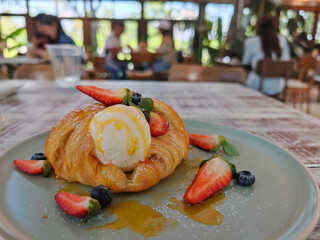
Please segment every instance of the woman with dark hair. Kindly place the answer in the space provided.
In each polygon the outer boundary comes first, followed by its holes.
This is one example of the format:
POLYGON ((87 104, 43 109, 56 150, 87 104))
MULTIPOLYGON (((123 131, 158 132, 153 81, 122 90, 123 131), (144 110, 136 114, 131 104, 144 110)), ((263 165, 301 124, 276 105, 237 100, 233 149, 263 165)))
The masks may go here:
MULTIPOLYGON (((249 72, 246 82, 246 86, 258 90, 261 79, 259 75, 254 71, 256 69, 258 61, 262 59, 268 58, 282 60, 290 60, 290 52, 288 43, 286 38, 278 33, 275 18, 271 15, 264 15, 258 22, 258 27, 257 36, 246 39, 244 45, 244 53, 242 62, 246 65, 251 65, 253 71, 249 72)), ((262 90, 265 94, 270 95, 276 95, 282 92, 285 86, 285 82, 284 79, 278 78, 266 78, 263 83, 262 90)))
POLYGON ((157 77, 158 73, 162 72, 163 71, 169 71, 171 67, 175 62, 176 60, 176 56, 172 37, 171 32, 171 24, 169 21, 163 20, 159 22, 159 31, 162 35, 162 41, 160 46, 157 51, 157 57, 156 61, 154 65, 154 69, 156 77, 157 77))
MULTIPOLYGON (((54 44, 75 44, 73 40, 67 35, 65 33, 62 28, 60 21, 56 16, 43 14, 38 14, 34 19, 36 26, 36 34, 35 38, 32 43, 34 43, 38 42, 36 38, 38 34, 42 39, 45 38, 47 43, 54 44)), ((28 50, 28 54, 34 57, 38 57, 49 60, 49 56, 47 52, 44 48, 46 47, 44 46, 40 47, 36 46, 34 46, 34 48, 28 50)))

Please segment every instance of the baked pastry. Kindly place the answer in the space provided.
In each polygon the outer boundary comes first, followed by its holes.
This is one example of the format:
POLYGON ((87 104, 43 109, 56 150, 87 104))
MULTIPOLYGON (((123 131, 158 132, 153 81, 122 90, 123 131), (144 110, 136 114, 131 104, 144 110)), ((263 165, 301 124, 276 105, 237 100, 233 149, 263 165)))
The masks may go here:
MULTIPOLYGON (((75 110, 69 113, 52 128, 45 145, 45 151, 47 158, 52 165, 58 178, 74 182, 79 182, 88 185, 94 186, 103 185, 109 187, 112 191, 121 192, 135 192, 144 190, 153 186, 163 179, 172 174, 175 169, 187 156, 189 145, 189 139, 183 123, 179 116, 170 106, 159 100, 153 99, 153 109, 150 113, 150 127, 153 123, 152 118, 153 114, 161 117, 167 122, 168 126, 164 134, 151 134, 159 136, 151 136, 144 160, 140 159, 134 166, 123 165, 118 158, 119 162, 104 162, 103 157, 99 152, 97 145, 101 144, 99 137, 108 136, 102 134, 98 134, 97 130, 96 119, 101 119, 100 115, 106 113, 110 114, 111 109, 117 108, 116 112, 125 107, 132 110, 129 111, 139 111, 138 108, 122 105, 107 106, 101 103, 95 103, 75 110)), ((138 152, 142 145, 141 139, 137 139, 139 140, 132 151, 131 141, 127 141, 127 150, 130 157, 125 161, 130 161, 133 156, 132 152, 138 152)), ((108 120, 104 119, 105 123, 104 128, 109 122, 113 127, 117 121, 112 117, 108 120), (112 125, 110 119, 114 119, 112 125)), ((116 151, 111 149, 118 156, 123 156, 116 151)), ((143 142, 147 145, 147 139, 143 142)), ((117 136, 111 139, 117 139, 117 136)), ((147 124, 145 117, 144 122, 147 124)), ((125 119, 121 117, 118 119, 125 119)), ((141 111, 140 115, 143 116, 141 111)))

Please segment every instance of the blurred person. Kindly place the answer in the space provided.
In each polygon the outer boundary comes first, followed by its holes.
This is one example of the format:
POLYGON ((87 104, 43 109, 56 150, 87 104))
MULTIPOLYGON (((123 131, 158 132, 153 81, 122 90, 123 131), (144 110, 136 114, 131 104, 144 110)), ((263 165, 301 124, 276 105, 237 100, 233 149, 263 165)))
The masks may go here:
POLYGON ((104 50, 105 55, 106 53, 106 70, 110 72, 112 80, 113 79, 124 79, 125 77, 125 72, 127 68, 127 64, 124 63, 118 60, 117 57, 118 54, 121 50, 122 49, 120 41, 120 37, 124 31, 124 22, 119 20, 113 22, 112 27, 112 31, 111 33, 106 40, 104 50))
MULTIPOLYGON (((257 36, 245 39, 244 48, 244 52, 242 62, 245 65, 250 65, 252 70, 248 75, 246 81, 246 86, 256 90, 258 90, 261 79, 259 75, 254 71, 256 69, 258 61, 267 58, 282 60, 290 60, 290 51, 287 39, 283 36, 277 33, 277 28, 275 19, 272 15, 266 14, 258 21, 258 27, 257 36)), ((265 78, 262 88, 262 92, 268 95, 274 96, 280 94, 284 90, 285 84, 285 80, 281 78, 265 78)))
POLYGON ((34 38, 32 41, 34 45, 33 49, 28 50, 28 54, 34 57, 39 57, 48 60, 50 59, 48 53, 45 48, 45 43, 54 44, 75 44, 73 40, 67 35, 65 33, 62 28, 60 21, 56 16, 44 14, 39 14, 34 18, 36 25, 37 30, 34 38))
POLYGON ((171 33, 171 25, 169 21, 162 20, 159 24, 159 30, 163 37, 162 40, 161 44, 157 51, 157 58, 155 63, 154 66, 155 75, 157 76, 158 73, 164 71, 169 71, 172 66, 176 61, 176 56, 174 47, 173 40, 171 33))

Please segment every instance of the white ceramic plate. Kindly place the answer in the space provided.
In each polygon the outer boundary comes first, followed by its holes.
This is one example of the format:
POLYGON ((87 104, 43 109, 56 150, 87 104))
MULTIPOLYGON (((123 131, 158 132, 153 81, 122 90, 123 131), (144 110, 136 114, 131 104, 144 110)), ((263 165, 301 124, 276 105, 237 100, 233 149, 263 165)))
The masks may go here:
POLYGON ((14 93, 20 88, 22 87, 24 83, 11 80, 13 81, 0 81, 0 99, 4 98, 14 93))

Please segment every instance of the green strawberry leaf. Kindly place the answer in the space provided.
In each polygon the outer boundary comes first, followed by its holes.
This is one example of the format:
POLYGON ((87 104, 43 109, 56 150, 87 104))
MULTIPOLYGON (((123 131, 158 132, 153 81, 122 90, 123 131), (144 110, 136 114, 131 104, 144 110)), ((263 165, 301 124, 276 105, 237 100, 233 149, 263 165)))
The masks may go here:
POLYGON ((93 216, 101 209, 101 206, 97 199, 91 199, 89 202, 88 209, 89 211, 85 218, 82 221, 83 225, 84 224, 93 216))
POLYGON ((144 98, 139 102, 138 106, 141 110, 142 108, 142 111, 153 111, 154 109, 154 104, 152 99, 150 98, 144 98))
POLYGON ((221 146, 221 141, 219 141, 217 145, 215 145, 217 146, 212 149, 210 149, 210 152, 215 152, 219 150, 221 146))
POLYGON ((229 165, 231 169, 232 173, 232 178, 233 180, 236 176, 236 172, 237 173, 235 165, 231 163, 226 160, 225 160, 229 165))
POLYGON ((239 153, 235 146, 227 141, 228 140, 224 140, 222 143, 223 150, 227 155, 234 156, 239 156, 239 153))
POLYGON ((211 159, 212 158, 204 160, 200 163, 199 168, 199 169, 209 160, 211 159))

